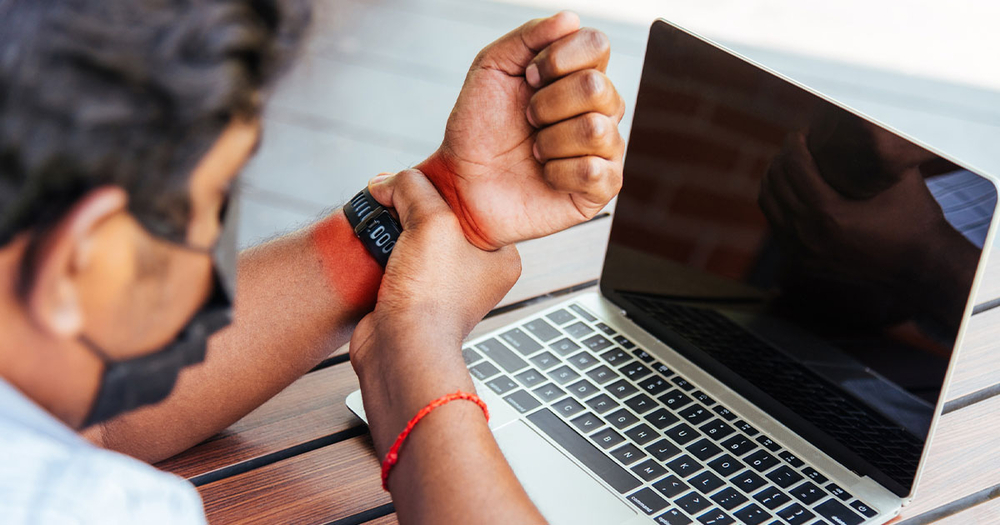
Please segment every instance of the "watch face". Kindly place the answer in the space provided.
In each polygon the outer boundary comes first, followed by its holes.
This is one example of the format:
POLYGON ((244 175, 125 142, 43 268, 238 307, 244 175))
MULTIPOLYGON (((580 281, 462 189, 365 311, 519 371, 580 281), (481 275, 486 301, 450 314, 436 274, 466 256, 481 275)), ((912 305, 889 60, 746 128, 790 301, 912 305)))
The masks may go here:
POLYGON ((392 216, 389 211, 383 209, 380 213, 369 221, 366 229, 361 235, 364 243, 375 258, 384 266, 387 262, 393 248, 401 232, 401 228, 398 223, 392 216))

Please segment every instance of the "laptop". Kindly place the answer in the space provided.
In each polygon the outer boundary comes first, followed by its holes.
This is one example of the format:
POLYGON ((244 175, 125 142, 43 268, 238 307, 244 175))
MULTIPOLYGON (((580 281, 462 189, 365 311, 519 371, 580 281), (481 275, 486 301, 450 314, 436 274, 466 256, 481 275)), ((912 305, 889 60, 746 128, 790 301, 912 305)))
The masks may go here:
MULTIPOLYGON (((462 354, 492 415, 490 425, 505 456, 543 515, 553 524, 854 525, 886 522, 911 500, 941 407, 995 226, 996 185, 980 171, 922 145, 823 95, 661 19, 651 27, 624 170, 624 185, 616 207, 598 292, 584 293, 466 344, 462 354)), ((346 399, 351 411, 365 419, 359 391, 346 399)))

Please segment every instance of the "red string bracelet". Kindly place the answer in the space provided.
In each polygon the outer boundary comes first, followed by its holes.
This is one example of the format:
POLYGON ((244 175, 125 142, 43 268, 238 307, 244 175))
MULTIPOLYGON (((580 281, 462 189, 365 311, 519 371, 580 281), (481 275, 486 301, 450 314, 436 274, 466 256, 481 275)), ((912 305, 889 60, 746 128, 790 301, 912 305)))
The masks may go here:
POLYGON ((441 397, 432 401, 418 412, 408 423, 404 429, 399 435, 387 453, 381 467, 382 488, 388 492, 388 477, 391 470, 399 460, 399 451, 403 443, 419 421, 435 409, 454 400, 466 400, 474 402, 482 409, 487 422, 489 421, 489 411, 484 401, 476 395, 459 391, 441 397))

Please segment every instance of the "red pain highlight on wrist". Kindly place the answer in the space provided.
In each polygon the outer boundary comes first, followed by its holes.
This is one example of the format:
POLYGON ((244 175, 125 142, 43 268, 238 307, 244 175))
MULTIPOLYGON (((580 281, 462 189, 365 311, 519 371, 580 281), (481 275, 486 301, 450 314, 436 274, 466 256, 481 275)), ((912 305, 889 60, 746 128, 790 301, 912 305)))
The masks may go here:
POLYGON ((384 270, 367 251, 350 226, 342 212, 338 211, 315 225, 310 233, 311 240, 320 258, 327 281, 350 309, 369 310, 374 306, 384 270))
POLYGON ((466 237, 473 245, 485 250, 495 250, 502 247, 495 242, 489 239, 487 235, 482 231, 464 207, 455 187, 455 182, 458 178, 456 171, 452 165, 439 150, 415 167, 426 175, 459 219, 466 237))
POLYGON ((490 417, 488 408, 484 401, 475 394, 458 391, 432 401, 418 412, 407 424, 387 453, 382 463, 381 468, 382 488, 388 492, 388 478, 391 470, 399 460, 399 452, 402 445, 418 423, 431 412, 435 409, 452 401, 459 400, 467 400, 476 403, 482 410, 487 423, 490 417))

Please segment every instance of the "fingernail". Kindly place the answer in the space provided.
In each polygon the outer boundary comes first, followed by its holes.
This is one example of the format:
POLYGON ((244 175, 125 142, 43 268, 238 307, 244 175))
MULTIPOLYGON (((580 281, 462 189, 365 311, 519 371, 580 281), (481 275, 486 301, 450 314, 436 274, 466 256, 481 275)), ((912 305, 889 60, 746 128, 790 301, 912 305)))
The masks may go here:
POLYGON ((537 142, 535 142, 532 149, 533 150, 533 154, 537 161, 541 163, 543 161, 542 160, 537 142))
POLYGON ((533 87, 538 87, 541 81, 538 66, 532 62, 527 68, 525 72, 525 76, 528 83, 530 85, 533 87))
POLYGON ((526 111, 526 116, 527 120, 531 126, 537 128, 538 126, 532 115, 532 112, 530 106, 526 111))
POLYGON ((383 182, 392 176, 389 174, 381 174, 375 177, 374 177, 368 182, 368 186, 371 187, 383 182))

